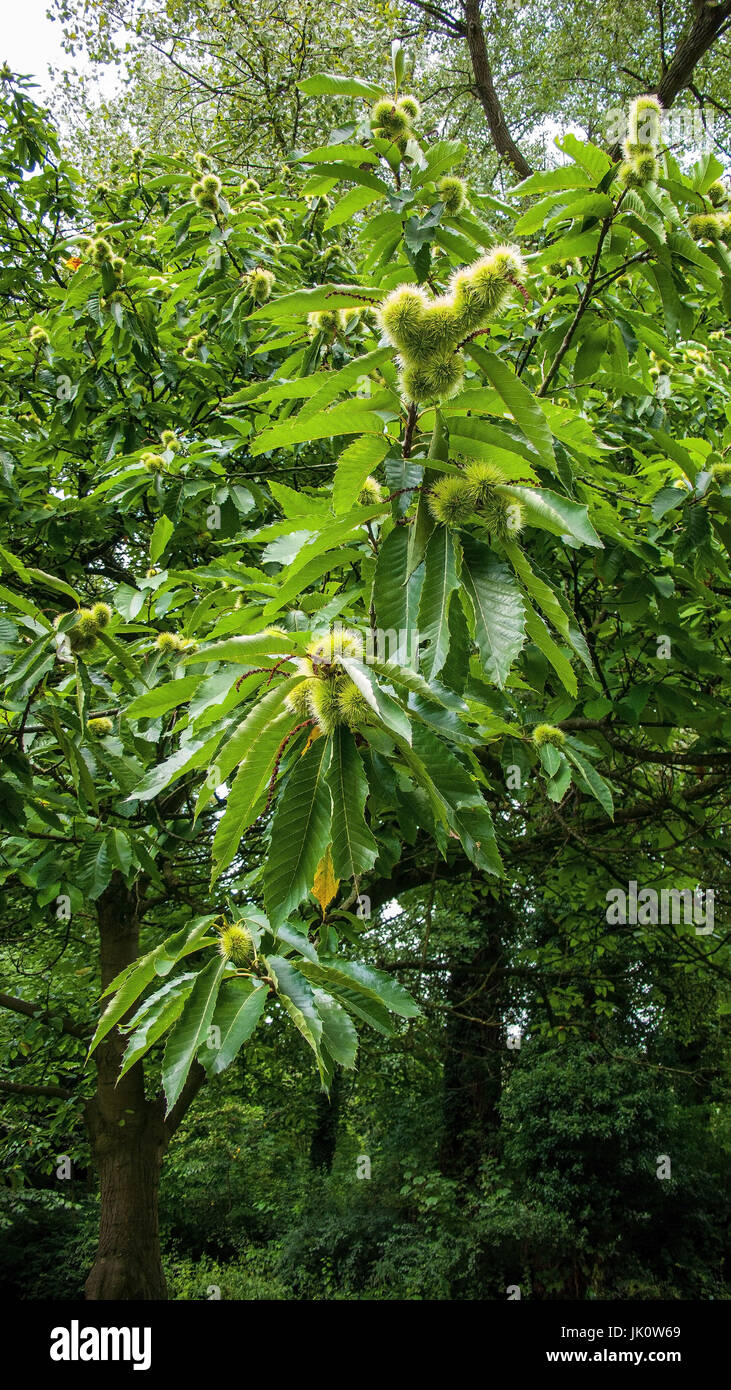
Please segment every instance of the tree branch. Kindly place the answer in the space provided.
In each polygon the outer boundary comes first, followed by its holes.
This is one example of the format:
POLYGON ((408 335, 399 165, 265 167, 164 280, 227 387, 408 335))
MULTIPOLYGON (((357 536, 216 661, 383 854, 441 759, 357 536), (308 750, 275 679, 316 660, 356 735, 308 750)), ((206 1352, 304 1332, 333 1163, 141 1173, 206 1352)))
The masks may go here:
POLYGON ((179 1098, 164 1121, 163 1126, 167 1146, 206 1078, 206 1072, 199 1062, 195 1062, 191 1068, 179 1098))
POLYGON ((451 35, 459 38, 466 37, 466 26, 443 9, 434 4, 428 3, 428 0, 406 0, 407 3, 419 9, 437 21, 438 25, 451 35))
POLYGON ((598 273, 603 247, 614 217, 619 208, 619 203, 614 212, 604 220, 586 284, 574 317, 569 326, 562 342, 545 377, 536 393, 538 397, 544 396, 557 373, 561 363, 571 344, 575 333, 592 296, 598 273))
POLYGON ((0 1091, 4 1091, 24 1095, 62 1099, 74 1099, 75 1092, 54 1084, 36 1085, 10 1082, 0 1079, 0 1091))
POLYGON ((677 97, 688 85, 697 64, 718 38, 731 15, 731 0, 721 4, 704 3, 695 6, 695 14, 692 26, 685 38, 681 40, 656 90, 658 98, 665 109, 669 109, 677 97))
POLYGON ((480 0, 463 0, 466 25, 466 35, 475 81, 475 92, 485 113, 494 144, 501 156, 508 160, 520 178, 526 178, 533 172, 511 135, 494 84, 480 12, 480 0))
MULTIPOLYGON (((705 0, 693 0, 694 18, 690 29, 678 44, 668 65, 663 49, 661 61, 663 75, 658 85, 652 89, 647 81, 626 66, 619 69, 635 79, 642 89, 655 92, 663 108, 668 110, 682 91, 691 86, 693 73, 698 63, 721 35, 731 16, 731 0, 725 0, 720 4, 712 4, 705 0)), ((615 161, 621 158, 622 151, 619 143, 615 143, 608 152, 615 161)))
MULTIPOLYGON (((653 800, 640 801, 630 807, 617 809, 612 822, 605 816, 589 816, 580 823, 581 837, 595 836, 604 837, 619 826, 655 819, 665 810, 673 806, 671 795, 663 795, 653 800)), ((424 886, 423 866, 417 851, 411 858, 411 862, 402 861, 395 867, 388 879, 380 879, 368 884, 366 888, 373 912, 404 893, 424 886)), ((531 838, 501 839, 499 845, 505 860, 519 861, 534 852, 543 860, 548 849, 562 842, 566 833, 564 829, 557 831, 553 826, 550 831, 539 833, 531 838)), ((475 872, 474 867, 463 851, 458 849, 453 858, 437 863, 436 876, 439 882, 449 882, 475 872)), ((728 785, 728 779, 721 775, 711 775, 682 790, 682 803, 695 802, 716 794, 723 787, 728 785)))
POLYGON ((602 721, 577 716, 561 722, 560 726, 563 730, 596 731, 616 750, 640 761, 657 763, 669 766, 722 766, 731 764, 731 753, 723 751, 692 752, 682 753, 645 748, 628 743, 614 732, 612 726, 602 721))
MULTIPOLYGON (((49 1023, 53 1022, 57 1016, 52 1010, 48 1010, 42 1005, 33 1003, 0 992, 0 1007, 5 1008, 14 1012, 49 1023)), ((61 1020, 61 1031, 85 1040, 88 1031, 77 1025, 71 1018, 65 1017, 61 1020)))

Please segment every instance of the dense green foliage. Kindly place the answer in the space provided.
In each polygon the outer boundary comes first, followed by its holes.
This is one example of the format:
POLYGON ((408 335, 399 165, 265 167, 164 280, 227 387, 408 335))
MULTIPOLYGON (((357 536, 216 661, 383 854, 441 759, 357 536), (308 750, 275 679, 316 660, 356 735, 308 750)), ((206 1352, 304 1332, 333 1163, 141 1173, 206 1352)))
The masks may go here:
MULTIPOLYGON (((409 85, 424 105, 430 128, 467 143, 467 166, 486 180, 515 181, 494 147, 479 103, 466 40, 466 0, 338 0, 336 7, 317 0, 103 0, 50 0, 65 35, 70 69, 56 81, 55 98, 75 153, 94 176, 108 178, 110 167, 139 143, 172 152, 206 143, 221 149, 223 159, 244 157, 248 173, 268 177, 293 149, 310 149, 328 129, 338 128, 350 111, 337 96, 304 94, 295 84, 326 70, 346 79, 355 67, 362 77, 379 83, 383 75, 383 54, 394 39, 405 42, 409 85), (97 92, 94 76, 103 64, 116 65, 126 79, 116 92, 97 92)), ((601 146, 611 139, 612 120, 638 91, 654 89, 702 7, 701 0, 667 0, 646 8, 630 0, 482 0, 482 18, 489 35, 489 58, 507 122, 530 162, 540 167, 551 158, 555 129, 576 125, 601 146)), ((672 141, 684 155, 703 142, 722 155, 729 142, 728 80, 729 38, 726 25, 716 47, 699 58, 692 89, 681 92, 672 115, 685 139, 672 141)))
MULTIPOLYGON (((690 1053, 676 1041, 674 1022, 635 1029, 635 1035, 559 1045, 534 1040, 506 1056, 505 1094, 498 1149, 484 1160, 479 1182, 468 1187, 442 1171, 435 1137, 441 1130, 443 1033, 448 1012, 444 972, 425 972, 416 987, 425 1012, 416 1034, 395 1042, 384 1059, 380 1039, 364 1038, 357 1079, 345 1085, 332 1173, 312 1165, 310 1148, 319 1123, 317 1092, 296 1048, 258 1033, 233 1067, 198 1099, 170 1155, 160 1195, 164 1261, 172 1298, 226 1298, 504 1298, 510 1285, 520 1284, 524 1298, 723 1298, 724 1167, 728 1163, 717 1113, 701 1078, 691 1078, 690 1053), (656 1180, 656 1155, 679 1155, 671 1181, 656 1180), (371 1159, 371 1179, 358 1178, 360 1155, 371 1159)), ((25 1297, 78 1297, 95 1244, 98 1203, 84 1178, 85 1148, 81 1133, 72 1144, 82 1166, 66 1207, 34 1165, 26 1164, 27 1188, 9 1199, 0 1287, 25 1297)), ((423 924, 419 911, 407 911, 380 933, 387 955, 418 951, 423 924)), ((445 890, 444 905, 435 912, 434 933, 444 947, 469 945, 469 925, 458 915, 454 890, 445 890)), ((717 1067, 715 1032, 698 1053, 699 1072, 708 1077, 717 1067)), ((687 1020, 693 1034, 703 1030, 708 1000, 688 1001, 687 1020)))
MULTIPOLYGON (((92 1091, 87 1049, 139 1077, 180 1125, 160 1190, 166 1270, 176 1296, 279 1297, 501 1297, 515 1284, 529 1297, 718 1296, 723 1293, 722 1088, 731 717, 728 712, 731 352, 724 330, 731 302, 731 235, 723 165, 707 153, 688 171, 655 139, 637 137, 620 166, 596 143, 563 137, 564 164, 535 173, 502 199, 464 172, 465 144, 432 135, 416 101, 404 96, 405 53, 395 45, 390 76, 309 75, 298 92, 345 105, 340 127, 307 152, 288 155, 262 188, 228 147, 190 157, 140 149, 107 185, 86 187, 20 85, 4 77, 0 351, 3 488, 0 504, 4 975, 14 999, 1 1031, 9 1116, 2 1137, 11 1180, 9 1261, 52 1215, 51 1238, 90 1262, 93 1194, 59 1197, 58 1154, 92 1176, 78 1101, 92 1091), (607 892, 634 882, 658 892, 705 889, 705 917, 610 917, 607 892), (140 952, 107 970, 109 918, 124 900, 141 926, 140 952), (103 1012, 98 1023, 95 930, 101 933, 103 1012), (184 1119, 179 1109, 205 1071, 208 1085, 184 1119)), ((52 1245, 21 1285, 25 1296, 59 1296, 52 1245)))

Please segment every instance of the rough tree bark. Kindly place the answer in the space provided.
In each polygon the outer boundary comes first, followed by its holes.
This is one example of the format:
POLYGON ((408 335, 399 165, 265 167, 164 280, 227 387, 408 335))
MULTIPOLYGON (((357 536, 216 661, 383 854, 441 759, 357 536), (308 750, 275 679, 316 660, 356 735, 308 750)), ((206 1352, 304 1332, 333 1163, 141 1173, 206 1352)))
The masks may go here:
POLYGON ((320 1091, 317 1102, 315 1122, 310 1145, 310 1163, 313 1168, 331 1172, 336 1149, 342 1098, 342 1073, 340 1069, 336 1069, 333 1075, 329 1097, 325 1092, 320 1091))
POLYGON ((678 95, 689 85, 696 65, 716 41, 731 20, 731 0, 726 0, 722 3, 704 3, 700 0, 693 4, 694 20, 686 36, 681 39, 656 90, 657 95, 664 109, 670 108, 678 95))
POLYGON ((532 169, 515 142, 508 128, 502 107, 495 88, 480 11, 480 0, 464 0, 464 10, 466 26, 466 35, 475 82, 475 91, 485 114, 494 144, 502 157, 508 160, 520 178, 526 178, 532 173, 532 169))
MULTIPOLYGON (((495 86, 481 14, 481 0, 461 0, 462 19, 448 7, 428 0, 406 0, 430 17, 436 26, 451 37, 467 41, 474 78, 474 91, 484 111, 493 140, 498 151, 512 166, 522 179, 534 172, 511 135, 495 86)), ((669 62, 663 61, 663 75, 653 89, 665 109, 669 109, 680 93, 691 85, 696 65, 731 26, 731 0, 692 0, 689 8, 690 26, 680 40, 669 62)), ((616 160, 621 156, 621 147, 617 143, 610 152, 616 160)))
MULTIPOLYGON (((86 1298, 94 1300, 159 1300, 167 1297, 160 1256, 158 1221, 158 1186, 162 1160, 173 1135, 205 1079, 204 1069, 195 1062, 178 1101, 166 1119, 163 1098, 147 1100, 142 1063, 134 1067, 115 1085, 126 1043, 115 1027, 94 1053, 98 1078, 94 1095, 84 1106, 93 1159, 100 1178, 101 1213, 98 1251, 86 1283, 86 1298)), ((102 989, 139 956, 139 901, 137 887, 128 888, 117 871, 97 903, 102 989)), ((0 1007, 57 1026, 61 1031, 88 1041, 88 1030, 70 1017, 61 1017, 43 1005, 0 993, 0 1007)), ((52 1084, 35 1085, 0 1079, 0 1091, 66 1100, 74 1098, 75 1090, 52 1084)))
MULTIPOLYGON (((710 3, 706 0, 692 0, 693 21, 686 34, 680 39, 669 63, 664 63, 663 77, 652 89, 665 110, 670 109, 681 92, 691 86, 695 67, 722 34, 728 30, 731 23, 731 0, 725 0, 721 3, 710 3)), ((621 144, 617 143, 608 151, 616 161, 622 156, 621 144)))
POLYGON ((483 938, 471 957, 454 964, 450 976, 449 997, 450 1013, 446 1031, 443 1076, 443 1135, 439 1158, 440 1169, 447 1176, 467 1181, 474 1180, 483 1158, 494 1150, 499 1133, 499 1109, 505 1044, 505 969, 503 936, 504 922, 498 907, 485 916, 482 926, 483 938))
MULTIPOLYGON (((151 1101, 145 1097, 143 1066, 137 1064, 116 1084, 126 1042, 115 1027, 96 1051, 97 1081, 96 1094, 86 1105, 86 1120, 100 1181, 101 1213, 98 1251, 86 1283, 86 1298, 94 1300, 163 1300, 168 1296, 160 1258, 157 1199, 160 1168, 167 1139, 162 1098, 151 1101)), ((98 902, 102 989, 138 956, 139 940, 138 900, 134 889, 129 889, 117 871, 98 902)))
POLYGON ((437 3, 431 3, 427 0, 407 0, 408 3, 421 10, 435 23, 437 29, 454 38, 466 40, 474 76, 474 92, 483 108, 494 143, 500 155, 509 162, 521 178, 529 176, 533 171, 510 133, 494 83, 481 14, 481 0, 460 0, 462 18, 437 3))

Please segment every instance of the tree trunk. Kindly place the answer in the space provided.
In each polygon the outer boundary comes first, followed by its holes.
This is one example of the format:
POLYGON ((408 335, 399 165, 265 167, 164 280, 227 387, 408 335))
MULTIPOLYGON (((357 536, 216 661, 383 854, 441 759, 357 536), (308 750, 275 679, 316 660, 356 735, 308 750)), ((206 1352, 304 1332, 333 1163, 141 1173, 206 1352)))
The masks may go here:
MULTIPOLYGON (((161 1163, 167 1140, 162 1100, 148 1101, 145 1096, 142 1066, 137 1064, 116 1084, 126 1042, 115 1027, 96 1051, 97 1093, 85 1108, 94 1159, 100 1176, 101 1216, 98 1252, 86 1283, 86 1298, 96 1300, 163 1300, 168 1296, 160 1259, 158 1220, 158 1185, 161 1163)), ((117 871, 98 902, 102 989, 123 969, 137 958, 139 945, 138 900, 135 891, 128 889, 117 871)))
POLYGON ((443 1132, 439 1160, 441 1170, 446 1176, 471 1181, 476 1177, 482 1159, 495 1150, 499 1134, 499 1118, 504 1050, 506 1043, 504 1023, 505 990, 501 915, 496 910, 484 923, 485 939, 471 957, 454 965, 450 975, 449 997, 450 1013, 446 1030, 443 1076, 443 1132))
POLYGON ((310 1162, 312 1167, 321 1169, 328 1173, 332 1170, 336 1147, 342 1095, 342 1071, 337 1067, 333 1075, 329 1098, 323 1090, 318 1095, 315 1124, 310 1145, 310 1162))
MULTIPOLYGON (((691 84, 696 66, 723 33, 727 32, 731 18, 731 0, 725 0, 721 3, 705 3, 701 0, 694 0, 693 8, 694 14, 691 27, 681 39, 659 83, 654 89, 662 107, 668 111, 678 97, 691 84)), ((609 152, 616 161, 621 157, 622 152, 620 144, 615 144, 609 152)), ((699 94, 695 92, 696 98, 700 99, 699 94)))
POLYGON ((147 1105, 147 1113, 124 1116, 110 1123, 109 1116, 87 1115, 94 1154, 100 1177, 101 1215, 98 1251, 86 1284, 86 1298, 92 1300, 165 1300, 167 1293, 160 1255, 158 1220, 158 1183, 164 1147, 161 1105, 147 1105))
POLYGON ((475 82, 475 91, 485 114, 494 144, 500 155, 510 163, 521 179, 528 177, 533 170, 511 135, 494 83, 480 11, 480 0, 464 0, 464 7, 467 41, 475 82))
POLYGON ((731 4, 729 0, 724 3, 696 3, 693 23, 687 35, 681 40, 657 89, 657 95, 663 107, 668 110, 676 98, 690 83, 696 65, 714 44, 731 17, 731 4))

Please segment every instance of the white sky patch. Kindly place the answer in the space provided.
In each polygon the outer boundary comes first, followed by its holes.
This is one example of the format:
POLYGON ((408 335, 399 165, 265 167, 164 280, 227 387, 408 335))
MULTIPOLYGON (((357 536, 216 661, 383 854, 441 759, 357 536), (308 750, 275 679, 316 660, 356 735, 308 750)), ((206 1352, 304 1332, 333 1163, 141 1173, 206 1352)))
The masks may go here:
MULTIPOLYGON (((81 51, 71 59, 62 47, 62 25, 49 19, 47 12, 48 0, 4 0, 2 19, 0 26, 0 63, 6 62, 14 73, 33 77, 46 99, 52 95, 54 83, 49 73, 49 66, 60 70, 71 65, 90 71, 90 67, 81 51)), ((121 72, 113 65, 95 66, 95 75, 104 94, 112 94, 121 72)))
POLYGON ((552 166, 572 163, 570 159, 558 148, 555 142, 557 138, 562 138, 568 134, 574 134, 579 140, 587 140, 587 132, 576 124, 570 123, 566 124, 558 122, 550 117, 546 117, 534 128, 529 133, 528 140, 533 141, 540 141, 543 145, 546 152, 547 162, 552 166))
POLYGON ((35 77, 47 92, 50 87, 48 65, 63 66, 68 60, 63 51, 61 40, 61 25, 51 22, 47 15, 47 0, 19 0, 18 4, 7 0, 4 10, 0 40, 0 56, 15 72, 35 77))

